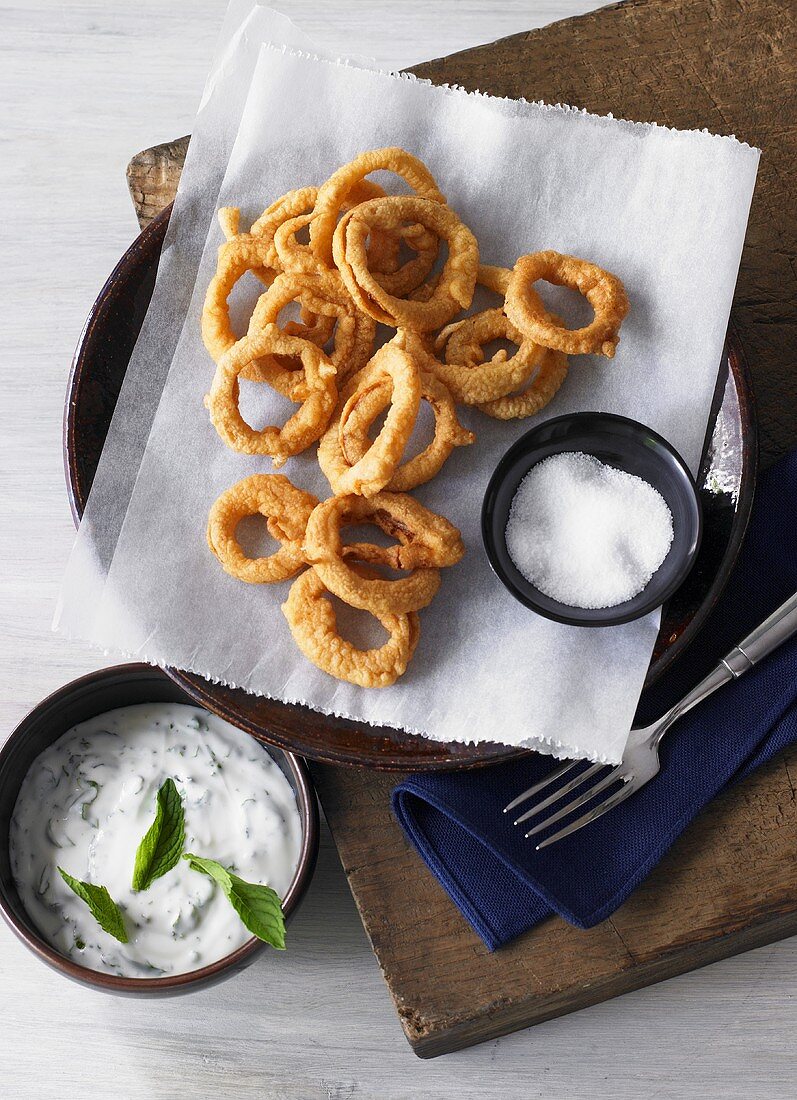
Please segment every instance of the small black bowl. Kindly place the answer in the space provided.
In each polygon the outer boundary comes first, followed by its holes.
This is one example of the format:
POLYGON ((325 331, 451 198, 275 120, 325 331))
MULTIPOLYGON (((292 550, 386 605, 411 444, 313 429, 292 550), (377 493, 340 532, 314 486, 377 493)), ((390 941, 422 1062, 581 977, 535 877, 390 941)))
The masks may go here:
POLYGON ((614 414, 585 412, 553 418, 526 433, 510 448, 497 465, 486 490, 482 512, 482 534, 487 555, 493 570, 513 596, 526 606, 551 620, 574 626, 608 626, 631 622, 660 606, 680 587, 695 561, 702 536, 702 512, 694 481, 682 458, 665 439, 639 422, 614 414), (586 609, 562 604, 539 591, 519 572, 508 553, 505 535, 511 504, 520 482, 533 466, 549 456, 563 452, 584 452, 607 464, 642 478, 661 493, 673 516, 673 541, 666 558, 644 589, 633 598, 610 608, 586 609))
MULTIPOLYGON (((71 682, 42 701, 19 724, 0 751, 0 912, 19 939, 40 959, 64 975, 94 989, 113 994, 141 996, 166 996, 190 992, 228 978, 252 962, 266 945, 253 936, 234 952, 200 969, 186 973, 153 978, 122 977, 81 966, 61 954, 46 941, 24 909, 11 872, 9 852, 10 821, 22 781, 36 757, 73 726, 114 708, 143 703, 164 702, 196 704, 159 669, 143 664, 129 664, 107 668, 71 682)), ((305 761, 291 753, 269 746, 268 751, 293 787, 302 823, 302 841, 297 867, 282 903, 286 921, 294 914, 312 879, 319 845, 318 807, 314 789, 305 761)))

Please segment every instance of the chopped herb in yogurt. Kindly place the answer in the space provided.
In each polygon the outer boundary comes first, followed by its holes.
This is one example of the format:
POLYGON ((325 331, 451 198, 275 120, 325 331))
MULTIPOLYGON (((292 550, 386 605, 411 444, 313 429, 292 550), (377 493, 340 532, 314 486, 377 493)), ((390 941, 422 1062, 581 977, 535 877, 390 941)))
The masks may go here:
POLYGON ((90 968, 131 978, 186 973, 210 964, 239 948, 253 933, 277 947, 284 946, 280 902, 293 878, 301 847, 301 822, 293 790, 279 766, 256 741, 212 714, 181 704, 149 704, 124 708, 101 715, 70 730, 35 760, 23 782, 11 822, 10 847, 11 867, 23 905, 43 935, 57 950, 90 968))

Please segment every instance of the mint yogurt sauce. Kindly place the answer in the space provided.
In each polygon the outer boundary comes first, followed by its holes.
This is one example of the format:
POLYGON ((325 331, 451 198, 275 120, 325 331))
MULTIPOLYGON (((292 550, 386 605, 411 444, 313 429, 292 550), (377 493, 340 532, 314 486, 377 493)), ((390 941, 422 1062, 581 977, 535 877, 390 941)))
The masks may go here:
POLYGON ((251 936, 217 885, 183 861, 140 894, 133 891, 131 882, 137 846, 155 818, 157 790, 171 776, 184 800, 187 851, 215 859, 247 881, 269 885, 283 898, 299 863, 302 829, 293 789, 278 765, 255 740, 212 714, 189 705, 158 703, 119 708, 73 727, 34 761, 21 786, 10 826, 10 864, 22 902, 35 925, 55 949, 85 967, 126 977, 149 977, 186 973, 217 961, 245 943, 251 936), (106 887, 122 911, 130 942, 121 944, 99 927, 85 904, 69 889, 56 869, 59 865, 73 877, 106 887))

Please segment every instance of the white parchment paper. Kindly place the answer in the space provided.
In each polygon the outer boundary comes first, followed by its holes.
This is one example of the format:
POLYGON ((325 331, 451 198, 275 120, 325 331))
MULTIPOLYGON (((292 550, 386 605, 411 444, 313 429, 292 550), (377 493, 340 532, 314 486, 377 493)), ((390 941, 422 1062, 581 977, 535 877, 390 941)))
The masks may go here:
POLYGON ((205 239, 214 217, 217 199, 262 44, 274 38, 298 48, 310 48, 310 40, 284 15, 246 0, 230 0, 200 104, 160 258, 156 283, 148 310, 127 369, 65 579, 65 589, 77 597, 70 605, 71 632, 79 636, 90 637, 92 604, 103 587, 160 398, 191 297, 205 239))
MULTIPOLYGON (((644 421, 671 440, 696 470, 716 379, 759 154, 732 139, 598 118, 570 109, 499 100, 300 55, 275 45, 262 48, 217 204, 241 206, 244 225, 282 192, 298 185, 322 182, 337 166, 366 148, 401 144, 426 160, 450 202, 478 236, 484 262, 509 265, 523 252, 547 247, 584 256, 621 275, 632 305, 615 359, 575 358, 567 381, 544 416, 580 409, 610 410, 644 421)), ((203 540, 207 512, 218 493, 244 475, 269 468, 266 460, 234 454, 220 442, 201 403, 213 372, 198 331, 201 306, 222 234, 210 228, 194 291, 105 582, 100 589, 81 567, 71 567, 62 593, 61 628, 154 663, 167 663, 253 691, 363 721, 391 725, 443 740, 493 740, 614 762, 620 758, 655 640, 659 615, 616 629, 580 630, 551 623, 518 606, 491 573, 480 543, 478 509, 495 463, 530 422, 497 422, 466 409, 462 418, 479 436, 476 445, 456 451, 436 480, 414 491, 420 500, 461 527, 468 553, 463 563, 445 571, 441 593, 421 615, 421 642, 407 674, 393 688, 368 691, 338 682, 311 666, 296 649, 279 608, 288 586, 246 586, 222 573, 203 540)), ((330 493, 312 452, 289 461, 283 473, 322 497, 330 493)), ((285 419, 285 402, 275 397, 271 417, 285 419)))

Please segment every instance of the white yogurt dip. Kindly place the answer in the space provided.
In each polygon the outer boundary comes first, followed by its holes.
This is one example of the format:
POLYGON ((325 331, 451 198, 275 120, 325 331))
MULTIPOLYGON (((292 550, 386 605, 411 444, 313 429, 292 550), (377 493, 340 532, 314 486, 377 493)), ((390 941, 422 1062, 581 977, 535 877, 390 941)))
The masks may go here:
POLYGON ((185 808, 185 851, 216 860, 247 881, 269 885, 283 898, 298 865, 303 829, 293 790, 279 766, 255 740, 208 712, 189 705, 159 703, 124 707, 98 716, 71 729, 35 760, 22 783, 10 826, 10 864, 22 902, 36 926, 54 948, 82 966, 130 978, 188 973, 216 961, 240 947, 251 936, 217 884, 182 861, 143 892, 133 892, 132 877, 137 847, 155 818, 157 791, 167 778, 174 779, 185 808), (123 945, 99 927, 87 906, 68 887, 56 869, 59 865, 75 878, 106 887, 123 914, 130 942, 123 945))

